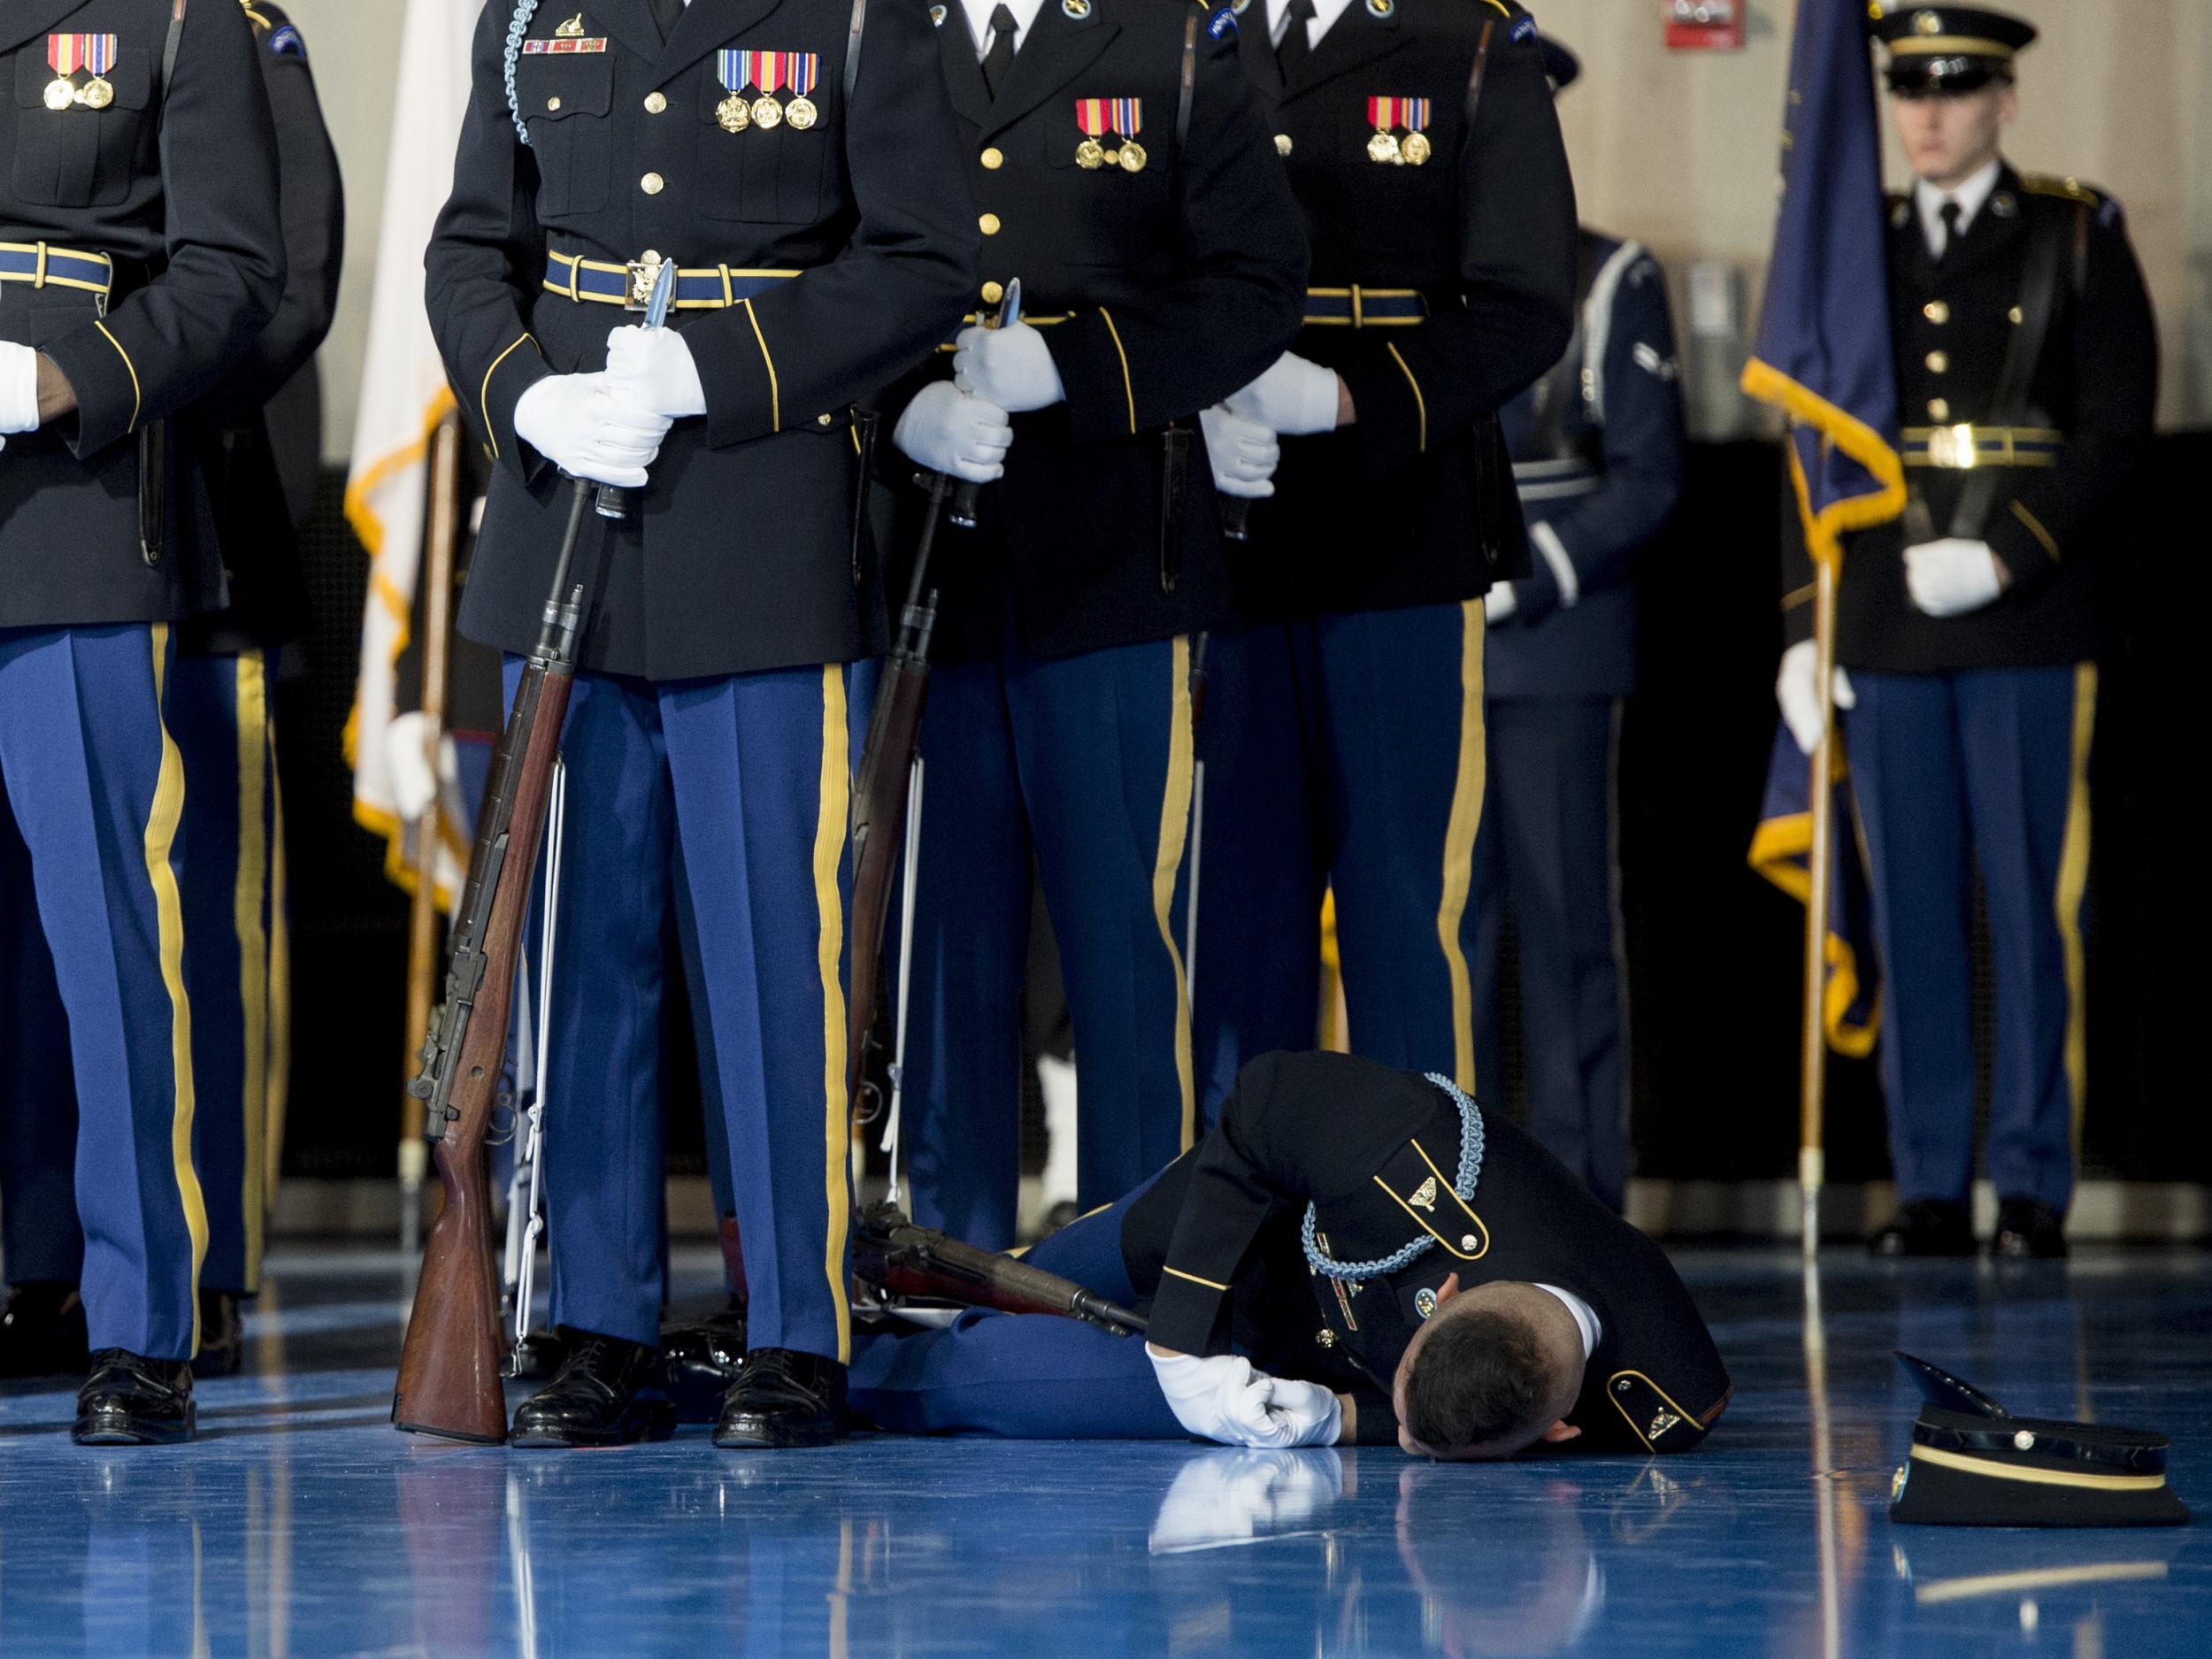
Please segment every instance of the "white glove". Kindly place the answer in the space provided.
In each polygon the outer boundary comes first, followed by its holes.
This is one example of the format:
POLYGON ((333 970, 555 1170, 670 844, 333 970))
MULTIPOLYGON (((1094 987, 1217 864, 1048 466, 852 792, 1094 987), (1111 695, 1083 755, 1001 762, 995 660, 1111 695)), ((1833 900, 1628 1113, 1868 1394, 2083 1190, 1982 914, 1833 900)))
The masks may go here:
POLYGON ((958 333, 953 365, 955 387, 1010 412, 1027 412, 1064 401, 1065 391, 1058 371, 1042 335, 1027 323, 1018 323, 990 330, 972 325, 958 333))
POLYGON ((1310 434, 1335 429, 1339 408, 1339 378, 1335 373, 1287 351, 1254 381, 1225 400, 1225 407, 1232 412, 1256 421, 1282 434, 1310 434))
POLYGON ((672 424, 668 417, 641 408, 616 392, 610 376, 603 373, 548 376, 529 387, 516 403, 514 419, 517 433, 570 476, 633 489, 647 484, 647 469, 657 457, 662 440, 672 424))
MULTIPOLYGON (((11 342, 0 342, 0 434, 13 434, 35 431, 39 426, 37 388, 38 353, 35 349, 11 342)), ((0 436, 0 448, 4 448, 4 438, 0 436)))
MULTIPOLYGON (((1800 749, 1809 757, 1818 741, 1823 722, 1816 686, 1816 647, 1813 641, 1804 641, 1790 646, 1782 656, 1774 689, 1783 716, 1800 749)), ((1838 665, 1833 672, 1832 703, 1839 710, 1855 707, 1855 693, 1843 668, 1838 665)))
POLYGON ((1904 549, 1907 586, 1914 604, 1925 614, 1939 618, 1957 616, 1980 608, 1994 601, 2003 591, 2002 577, 1995 555, 1985 541, 1957 538, 1945 538, 1904 549))
POLYGON ((892 441, 900 450, 926 468, 977 484, 994 481, 1004 474, 1002 462, 1014 436, 1005 410, 994 403, 959 391, 952 382, 936 381, 923 388, 910 403, 896 424, 892 441))
POLYGON ((1256 1371, 1240 1356, 1225 1356, 1204 1358, 1177 1353, 1164 1353, 1148 1344, 1147 1350, 1164 1394, 1178 1421, 1192 1434, 1225 1443, 1271 1449, 1333 1441, 1340 1425, 1340 1406, 1333 1394, 1315 1385, 1286 1382, 1256 1371), (1326 1410, 1312 1396, 1317 1393, 1326 1399, 1326 1410))
POLYGON ((395 809, 403 822, 419 820, 439 795, 441 784, 450 786, 457 783, 457 754, 451 736, 441 737, 437 772, 434 775, 425 751, 426 716, 419 710, 396 716, 386 728, 380 741, 384 767, 395 809))
POLYGON ((1225 495, 1247 499, 1264 498, 1275 493, 1271 479, 1279 459, 1280 447, 1274 430, 1257 421, 1232 412, 1224 405, 1201 411, 1200 420, 1217 491, 1225 495))
POLYGON ((1148 1536, 1148 1553, 1156 1555, 1235 1545, 1297 1528, 1344 1494, 1341 1456, 1333 1449, 1311 1453, 1224 1449, 1199 1452, 1186 1460, 1160 1505, 1148 1536))
POLYGON ((673 419, 704 415, 708 409, 699 373, 686 341, 672 328, 649 329, 640 326, 626 326, 612 330, 608 337, 608 372, 616 394, 639 407, 673 419))
POLYGON ((1486 622, 1492 625, 1508 620, 1517 609, 1517 598, 1510 581, 1493 584, 1484 597, 1486 622))

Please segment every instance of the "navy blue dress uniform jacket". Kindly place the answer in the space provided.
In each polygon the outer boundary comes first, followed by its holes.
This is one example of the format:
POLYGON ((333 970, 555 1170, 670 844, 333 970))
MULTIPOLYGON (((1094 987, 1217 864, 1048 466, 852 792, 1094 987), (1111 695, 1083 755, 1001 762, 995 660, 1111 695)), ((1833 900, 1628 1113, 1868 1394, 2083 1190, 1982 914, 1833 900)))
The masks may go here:
POLYGON ((0 119, 0 242, 13 250, 64 250, 111 260, 112 287, 103 298, 99 278, 0 282, 0 338, 36 347, 75 389, 77 412, 35 434, 11 437, 0 459, 0 628, 177 620, 220 601, 221 581, 204 488, 186 456, 169 470, 166 543, 151 563, 142 549, 137 436, 207 391, 268 322, 286 280, 273 140, 250 24, 237 4, 204 0, 183 12, 170 81, 160 82, 173 0, 16 0, 0 8, 0 84, 12 88, 12 112, 0 119), (115 35, 108 106, 47 107, 50 34, 115 35))
MULTIPOLYGON (((1897 520, 1851 536, 1839 595, 1837 657, 1846 667, 1896 672, 2065 664, 2097 655, 2096 567, 2099 515, 2116 496, 2149 442, 2155 408, 2158 358, 2154 319, 2116 202, 2078 182, 2021 175, 2007 165, 1985 202, 1942 261, 1932 260, 1910 198, 1893 199, 1889 230, 1890 307, 1909 487, 1926 501, 1929 534, 1944 537, 1972 471, 1924 464, 1955 441, 1947 429, 2002 418, 1991 405, 2019 312, 2032 229, 2047 225, 2063 247, 2055 311, 2032 380, 2025 429, 2054 439, 2024 464, 2006 466, 1982 535, 2008 573, 2011 586, 1993 603, 1958 618, 1932 618, 1912 605, 1903 576, 1907 522, 1897 520)), ((1786 620, 1791 641, 1810 637, 1810 572, 1793 503, 1785 514, 1786 620)), ((1978 465, 2003 464, 1978 445, 1978 465)))
POLYGON ((1732 1385, 1694 1301, 1659 1247, 1610 1210, 1502 1111, 1483 1113, 1484 1149, 1471 1200, 1455 1194, 1463 1126, 1455 1102, 1431 1080, 1354 1056, 1310 1053, 1264 1055, 1246 1066, 1211 1132, 1131 1204, 1121 1238, 1133 1286, 1149 1294, 1148 1340, 1164 1348, 1205 1356, 1240 1349, 1268 1371, 1326 1384, 1358 1397, 1361 1442, 1394 1440, 1390 1379, 1436 1290, 1455 1272, 1463 1288, 1501 1279, 1551 1284, 1585 1299, 1602 1325, 1580 1396, 1567 1417, 1591 1448, 1676 1452, 1698 1444, 1727 1403, 1732 1385), (1340 1282, 1310 1269, 1300 1235, 1310 1203, 1320 1245, 1336 1263, 1381 1261, 1426 1233, 1432 1247, 1386 1279, 1340 1282))
MULTIPOLYGON (((969 311, 993 316, 1007 282, 1021 280, 1025 318, 1041 326, 1068 396, 1064 403, 1012 418, 1017 438, 995 495, 1004 545, 942 560, 935 654, 942 659, 994 654, 1002 643, 1010 589, 1022 644, 1037 656, 1060 656, 1196 632, 1225 618, 1232 604, 1211 477, 1195 415, 1250 382, 1287 348, 1297 331, 1307 254, 1296 207, 1237 58, 1233 30, 1214 39, 1205 11, 1186 0, 1090 0, 1077 17, 1047 0, 1023 40, 999 98, 989 97, 961 8, 940 7, 939 42, 986 237, 969 311), (1079 165, 1080 99, 1140 99, 1142 169, 1079 165), (1173 423, 1191 434, 1179 539, 1163 547, 1164 429, 1173 423), (1176 135, 1187 31, 1195 30, 1187 140, 1176 135)), ((951 373, 947 353, 902 392, 951 373)))
POLYGON ((321 434, 318 419, 273 424, 267 406, 298 375, 308 374, 334 314, 343 252, 344 203, 338 159, 326 127, 302 36, 280 7, 258 0, 248 6, 276 135, 287 276, 277 311, 244 356, 185 419, 212 499, 218 543, 227 581, 229 605, 221 614, 199 619, 187 633, 188 646, 227 652, 285 644, 297 636, 306 622, 307 595, 293 511, 282 480, 301 465, 319 466, 321 434))
POLYGON ((1589 277, 1572 342, 1560 364, 1505 411, 1504 426, 1525 518, 1531 526, 1548 526, 1549 536, 1533 530, 1530 574, 1514 582, 1515 611, 1486 635, 1484 672, 1489 697, 1625 696, 1635 688, 1638 649, 1636 588, 1640 554, 1663 529, 1681 491, 1686 448, 1677 352, 1663 270, 1639 244, 1585 230, 1582 257, 1589 277))
POLYGON ((855 0, 694 0, 664 42, 646 0, 548 0, 529 21, 529 41, 601 42, 599 49, 518 55, 514 88, 532 142, 520 142, 503 82, 503 47, 516 0, 490 0, 475 39, 472 91, 449 199, 426 257, 428 311, 461 405, 496 465, 460 623, 470 637, 518 653, 534 643, 560 537, 567 491, 554 470, 515 434, 514 404, 541 377, 603 368, 609 330, 637 317, 550 291, 549 252, 619 265, 653 252, 686 268, 795 273, 735 306, 672 311, 698 366, 709 411, 670 432, 632 521, 605 538, 579 654, 584 670, 669 680, 851 660, 880 648, 881 603, 853 568, 856 455, 849 406, 878 391, 931 350, 974 294, 977 231, 927 15, 917 0, 868 0, 853 96, 843 87, 855 0), (815 53, 817 122, 728 133, 718 121, 720 50, 815 53))
POLYGON ((1238 566, 1241 588, 1256 614, 1273 619, 1468 600, 1526 571, 1505 455, 1486 419, 1557 361, 1570 338, 1576 288, 1577 229, 1571 178, 1532 21, 1508 0, 1396 0, 1380 15, 1350 5, 1320 40, 1294 85, 1283 86, 1261 3, 1243 10, 1242 61, 1262 96, 1305 219, 1316 289, 1413 288, 1426 298, 1427 319, 1408 326, 1311 323, 1293 348, 1341 376, 1355 400, 1356 425, 1331 434, 1285 439, 1274 497, 1255 508, 1249 552, 1238 566), (1369 157, 1371 96, 1427 98, 1432 157, 1425 165, 1380 164, 1369 157), (1479 43, 1489 40, 1474 132, 1463 131, 1466 96, 1479 43))

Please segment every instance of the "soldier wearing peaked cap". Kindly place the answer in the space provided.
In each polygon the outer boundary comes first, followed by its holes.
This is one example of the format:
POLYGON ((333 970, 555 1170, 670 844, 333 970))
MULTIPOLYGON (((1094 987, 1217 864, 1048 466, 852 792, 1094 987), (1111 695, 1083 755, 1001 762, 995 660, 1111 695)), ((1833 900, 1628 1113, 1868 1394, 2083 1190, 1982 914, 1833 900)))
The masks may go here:
POLYGON ((1363 1054, 1476 1087, 1472 855, 1484 796, 1484 594, 1531 569, 1498 413, 1566 349, 1576 303, 1577 234, 1571 180, 1533 20, 1507 0, 1256 0, 1242 10, 1241 52, 1306 220, 1313 265, 1302 330, 1289 352, 1208 418, 1217 454, 1243 441, 1281 442, 1271 482, 1217 473, 1223 490, 1254 496, 1248 548, 1234 569, 1247 626, 1215 641, 1204 739, 1207 858, 1200 895, 1196 1034, 1202 1090, 1215 1103, 1251 1055, 1313 1041, 1322 894, 1333 891, 1351 1043, 1363 1054))
POLYGON ((926 13, 899 0, 492 0, 479 27, 455 184, 426 257, 428 311, 464 410, 495 467, 459 627, 509 653, 511 689, 534 637, 562 534, 567 473, 633 489, 636 510, 586 532, 580 556, 586 619, 562 749, 570 774, 550 1014, 546 1160, 555 1319, 580 1339, 555 1381, 516 1412, 523 1444, 583 1446, 667 1436, 674 1414, 654 1382, 663 1285, 659 1232, 662 970, 672 926, 681 930, 728 1143, 750 1294, 749 1351, 716 1429, 724 1445, 819 1445, 840 1433, 849 1337, 844 849, 853 749, 848 666, 883 644, 872 557, 854 523, 861 448, 851 409, 928 353, 973 293, 976 228, 926 13), (647 333, 631 315, 666 265, 677 267, 668 328, 647 333))
MULTIPOLYGON (((2111 506, 2151 434, 2158 364, 2153 316, 2116 201, 2076 181, 2021 174, 2001 154, 2001 134, 2016 109, 2016 58, 2036 36, 2029 23, 1983 7, 1911 5, 1879 16, 1895 121, 1916 181, 1892 202, 1889 302, 1909 503, 1902 518, 1850 537, 1839 593, 1836 691, 1870 871, 1884 982, 1880 1062, 1901 1210, 1873 1241, 1885 1255, 1970 1255, 1976 1075, 1970 952, 1970 857, 1984 877, 1998 1004, 1987 1166, 2001 1202, 1995 1249, 2010 1256, 2061 1256, 2086 1074, 2083 918, 2091 820, 2087 772, 2097 694, 2095 589, 2111 506)), ((1786 651, 1777 693, 1802 746, 1817 726, 1806 567, 1791 515, 1786 651)))
POLYGON ((967 0, 936 10, 942 80, 951 89, 984 234, 980 286, 969 301, 988 320, 1018 280, 1025 319, 1010 328, 970 327, 904 401, 895 441, 922 465, 982 482, 979 526, 942 553, 935 669, 920 740, 930 786, 920 835, 906 1094, 917 1217, 993 1248, 1012 1244, 1016 1222, 1020 994, 1033 856, 1059 945, 1082 1080, 1077 1128, 1079 1203, 1105 1204, 1189 1144, 1198 1116, 1180 941, 1172 910, 1192 815, 1192 640, 1231 614, 1229 587, 1200 412, 1264 369, 1294 334, 1305 264, 1299 215, 1241 71, 1229 17, 1178 0, 967 0))
MULTIPOLYGON (((184 764, 164 720, 180 624, 224 596, 204 476, 170 423, 246 352, 277 306, 286 273, 273 139, 250 25, 237 5, 146 0, 29 0, 0 10, 0 71, 18 89, 14 116, 0 125, 0 924, 12 931, 0 964, 12 983, 0 996, 0 1133, 19 1132, 65 1070, 79 1103, 75 1200, 84 1238, 81 1287, 94 1370, 81 1395, 74 1432, 81 1440, 124 1444, 188 1439, 196 1428, 188 1363, 199 1342, 196 1287, 210 1228, 191 1155, 196 1105, 182 876, 184 764)), ((37 1251, 8 1207, 8 1271, 36 1272, 37 1251)))
MULTIPOLYGON (((321 440, 311 361, 333 318, 341 260, 343 193, 299 32, 278 7, 247 6, 276 131, 287 274, 276 315, 218 385, 175 424, 210 497, 229 604, 184 626, 165 690, 165 721, 182 759, 186 784, 180 833, 192 850, 180 880, 195 1059, 194 1154, 207 1211, 208 1240, 200 1287, 202 1342, 193 1370, 201 1378, 234 1371, 241 1362, 239 1300, 258 1291, 269 1173, 280 1133, 288 1041, 281 833, 273 713, 278 654, 304 623, 306 597, 294 523, 307 504, 288 493, 281 472, 313 479, 321 440), (273 421, 265 411, 282 392, 289 413, 273 421)), ((70 1187, 77 1113, 67 1068, 46 1067, 50 1097, 22 1111, 0 1143, 0 1215, 6 1216, 10 1278, 38 1287, 18 1297, 0 1343, 0 1369, 58 1369, 82 1355, 81 1313, 71 1317, 84 1245, 70 1187)))

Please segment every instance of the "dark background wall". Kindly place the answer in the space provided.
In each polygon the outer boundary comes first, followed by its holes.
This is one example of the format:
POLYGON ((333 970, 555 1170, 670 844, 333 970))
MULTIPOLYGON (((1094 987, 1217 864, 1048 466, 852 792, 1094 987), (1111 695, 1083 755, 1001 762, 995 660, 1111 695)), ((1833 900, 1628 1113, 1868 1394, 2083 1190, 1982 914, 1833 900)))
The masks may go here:
MULTIPOLYGON (((1800 907, 1749 872, 1745 861, 1774 731, 1778 451, 1763 442, 1696 446, 1683 515, 1647 566, 1647 684, 1627 710, 1622 735, 1621 835, 1634 1062, 1634 1134, 1640 1174, 1679 1179, 1772 1179, 1795 1172, 1800 907)), ((2201 480, 2212 472, 2212 432, 2164 438, 2135 498, 2106 533, 2108 611, 2093 775, 2094 823, 2089 905, 2090 1094, 2084 1137, 2085 1172, 2155 1180, 2212 1180, 2212 1123, 2197 1056, 2208 971, 2193 795, 2202 741, 2201 480)), ((340 738, 350 703, 367 559, 339 512, 342 477, 327 475, 307 536, 315 624, 280 703, 294 918, 296 1061, 286 1168, 303 1176, 380 1176, 391 1173, 401 1094, 406 900, 382 875, 382 842, 354 826, 340 738)), ((1871 1063, 1830 1060, 1830 1179, 1847 1183, 1886 1175, 1879 1098, 1871 1063)), ((679 1094, 671 1133, 679 1168, 697 1169, 695 1109, 679 1094)))

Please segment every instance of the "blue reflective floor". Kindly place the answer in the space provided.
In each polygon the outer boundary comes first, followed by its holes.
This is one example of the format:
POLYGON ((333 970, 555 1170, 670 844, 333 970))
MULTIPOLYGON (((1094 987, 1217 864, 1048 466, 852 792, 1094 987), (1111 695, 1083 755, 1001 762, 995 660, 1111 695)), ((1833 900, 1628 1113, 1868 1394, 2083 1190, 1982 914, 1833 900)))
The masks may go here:
MULTIPOLYGON (((174 1450, 88 1451, 68 1443, 69 1392, 0 1394, 0 1655, 2201 1655, 2212 1651, 2212 1537, 2197 1530, 2047 1533, 1892 1528, 1882 1511, 1915 1406, 1887 1355, 1900 1346, 1951 1365, 2022 1411, 2148 1424, 2173 1435, 2173 1484, 2200 1513, 2212 1505, 2212 1258, 2201 1253, 2086 1254, 2067 1267, 2013 1274, 1967 1264, 1878 1265, 1839 1249, 1827 1260, 1814 1318, 1793 1254, 1696 1251, 1681 1257, 1738 1381, 1735 1404, 1703 1450, 1662 1461, 1558 1455, 1506 1466, 1426 1466, 1391 1450, 1263 1454, 1187 1446, 864 1440, 817 1454, 719 1454, 695 1430, 664 1447, 561 1455, 446 1448, 398 1435, 385 1422, 404 1287, 393 1258, 293 1253, 247 1327, 256 1374, 203 1388, 201 1444, 174 1450)), ((710 1296, 716 1264, 704 1254, 682 1263, 685 1290, 710 1296)))

